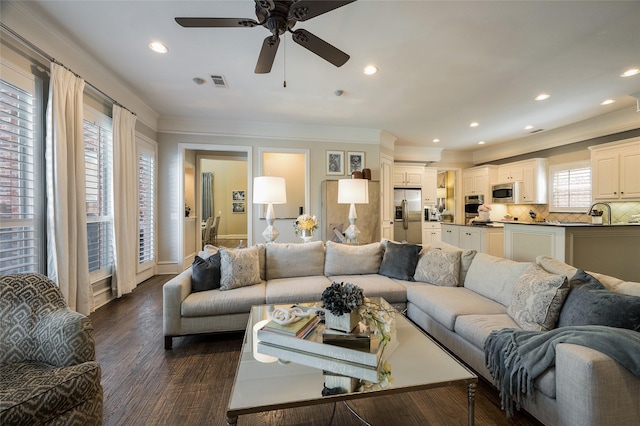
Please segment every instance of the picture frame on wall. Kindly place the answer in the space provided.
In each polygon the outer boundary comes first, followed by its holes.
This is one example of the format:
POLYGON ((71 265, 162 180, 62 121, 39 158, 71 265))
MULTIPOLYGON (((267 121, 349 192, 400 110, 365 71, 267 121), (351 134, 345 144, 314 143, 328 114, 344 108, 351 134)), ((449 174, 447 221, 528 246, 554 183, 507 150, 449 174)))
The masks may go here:
POLYGON ((241 214, 245 213, 246 209, 246 203, 244 202, 232 202, 232 213, 235 214, 241 214))
POLYGON ((326 175, 344 175, 344 151, 334 151, 326 150, 326 175))
POLYGON ((352 173, 357 171, 360 172, 365 168, 365 152, 348 152, 347 154, 348 174, 351 175, 352 173))
POLYGON ((245 201, 245 191, 243 190, 232 190, 232 201, 245 201))

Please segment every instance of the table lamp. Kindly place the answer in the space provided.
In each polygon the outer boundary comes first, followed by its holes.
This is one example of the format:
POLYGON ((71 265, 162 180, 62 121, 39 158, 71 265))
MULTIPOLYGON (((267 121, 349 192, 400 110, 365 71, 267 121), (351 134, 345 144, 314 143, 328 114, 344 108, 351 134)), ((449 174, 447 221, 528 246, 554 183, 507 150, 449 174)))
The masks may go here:
POLYGON ((349 220, 350 226, 346 229, 345 234, 348 243, 357 243, 360 231, 356 226, 357 215, 356 211, 355 204, 369 204, 368 181, 367 179, 340 179, 338 182, 338 204, 350 204, 349 215, 349 220))
POLYGON ((286 187, 285 178, 281 177, 265 176, 254 178, 253 193, 253 204, 267 204, 266 220, 268 226, 262 234, 267 242, 274 242, 280 234, 274 225, 275 217, 273 204, 286 204, 286 187))

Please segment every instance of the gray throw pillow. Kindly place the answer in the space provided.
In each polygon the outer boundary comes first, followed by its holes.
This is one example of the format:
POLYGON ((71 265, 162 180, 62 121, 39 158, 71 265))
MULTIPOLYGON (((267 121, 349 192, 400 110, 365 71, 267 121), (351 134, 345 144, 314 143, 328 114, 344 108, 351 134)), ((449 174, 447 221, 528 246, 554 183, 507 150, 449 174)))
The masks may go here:
POLYGON ((418 262, 419 254, 421 247, 420 245, 406 244, 399 244, 388 241, 386 246, 379 272, 379 274, 392 278, 408 281, 414 281, 415 270, 418 262))
POLYGON ((192 284, 192 292, 197 292, 210 290, 220 288, 221 272, 221 257, 219 252, 216 253, 205 258, 204 259, 199 256, 196 256, 192 264, 192 276, 191 280, 192 284))
POLYGON ((243 249, 232 249, 220 248, 221 262, 221 283, 220 290, 228 290, 245 286, 255 285, 261 282, 260 273, 259 253, 257 246, 243 249))
POLYGON ((568 279, 563 275, 550 274, 537 264, 529 264, 516 282, 511 297, 507 312, 522 329, 530 331, 548 331, 555 328, 563 304, 569 290, 568 279))
POLYGON ((595 278, 580 268, 570 280, 571 290, 561 310, 558 327, 586 325, 598 325, 629 329, 640 332, 640 297, 612 292, 608 290, 595 278))

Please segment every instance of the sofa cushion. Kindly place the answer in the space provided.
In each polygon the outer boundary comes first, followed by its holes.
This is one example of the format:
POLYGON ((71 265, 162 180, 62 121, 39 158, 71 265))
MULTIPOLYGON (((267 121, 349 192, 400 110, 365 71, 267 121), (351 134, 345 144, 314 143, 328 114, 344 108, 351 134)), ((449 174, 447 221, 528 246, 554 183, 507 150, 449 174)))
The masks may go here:
POLYGON ((261 282, 260 276, 259 255, 258 247, 253 247, 241 249, 229 249, 222 247, 220 248, 221 260, 221 284, 220 289, 224 291, 246 286, 257 284, 261 282))
POLYGON ((414 280, 434 284, 434 285, 455 287, 459 285, 461 251, 446 251, 441 249, 431 248, 426 248, 419 256, 414 276, 414 280))
POLYGON ((500 258, 482 253, 477 253, 473 259, 466 276, 464 283, 464 287, 500 303, 506 306, 509 304, 515 283, 527 266, 533 264, 530 262, 517 262, 512 260, 500 258))
POLYGON ((203 259, 206 259, 211 256, 215 254, 219 251, 218 247, 211 245, 208 244, 203 247, 203 250, 198 253, 198 256, 203 259))
POLYGON ((507 328, 521 329, 518 325, 507 313, 503 314, 490 314, 478 315, 474 314, 466 315, 461 315, 456 318, 454 329, 456 333, 479 349, 484 350, 484 344, 486 339, 492 331, 507 328))
POLYGON ((283 278, 323 275, 324 271, 324 243, 321 241, 315 241, 304 244, 288 244, 270 243, 266 245, 266 276, 267 280, 283 278))
POLYGON ((403 280, 412 281, 418 261, 419 254, 422 248, 420 245, 408 244, 400 244, 387 241, 382 262, 380 266, 379 274, 392 278, 403 280))
MULTIPOLYGON (((640 283, 636 282, 625 281, 617 278, 594 272, 586 271, 599 281, 607 289, 617 293, 626 294, 640 297, 640 283)), ((536 262, 549 272, 569 277, 573 277, 577 273, 577 268, 576 268, 556 259, 546 256, 540 256, 536 257, 536 262)))
POLYGON ((608 290, 597 280, 580 268, 570 281, 571 290, 563 305, 558 322, 558 327, 585 325, 600 325, 640 331, 640 297, 616 293, 608 290))
POLYGON ((561 308, 569 290, 567 276, 552 274, 543 269, 540 265, 530 264, 516 281, 507 312, 522 329, 532 331, 548 331, 556 327, 561 308))
POLYGON ((320 300, 322 292, 331 284, 331 280, 323 275, 311 276, 291 278, 284 278, 268 280, 266 290, 266 304, 296 303, 316 301, 320 300))
POLYGON ((384 249, 382 244, 378 242, 360 246, 343 244, 327 241, 326 246, 324 272, 325 276, 355 274, 375 274, 379 271, 384 249))
POLYGON ((392 279, 378 274, 368 274, 364 275, 340 275, 328 277, 333 282, 349 282, 362 288, 363 292, 366 297, 383 297, 388 303, 406 303, 407 299, 407 291, 405 287, 392 279))
POLYGON ((220 288, 221 272, 221 256, 218 251, 214 254, 209 256, 204 259, 199 256, 196 256, 192 264, 192 272, 191 279, 192 287, 192 292, 205 291, 220 288))
POLYGON ((182 302, 180 306, 180 313, 182 317, 207 317, 219 315, 234 314, 250 311, 252 306, 265 304, 266 283, 262 282, 259 284, 237 288, 231 291, 224 291, 217 289, 189 294, 182 302))
POLYGON ((407 301, 415 305, 449 330, 454 330, 455 321, 459 315, 482 314, 502 314, 506 313, 506 307, 496 302, 463 287, 444 287, 425 284, 421 285, 413 286, 407 288, 407 301))

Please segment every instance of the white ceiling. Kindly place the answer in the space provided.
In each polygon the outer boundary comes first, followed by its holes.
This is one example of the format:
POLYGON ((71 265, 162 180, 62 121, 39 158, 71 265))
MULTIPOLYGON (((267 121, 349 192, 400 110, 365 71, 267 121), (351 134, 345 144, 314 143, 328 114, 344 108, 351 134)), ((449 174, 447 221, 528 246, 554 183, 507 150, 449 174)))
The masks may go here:
POLYGON ((295 28, 304 28, 351 55, 344 67, 336 68, 288 39, 280 47, 271 74, 258 75, 253 72, 262 41, 269 33, 264 27, 248 28, 184 29, 174 22, 175 16, 255 18, 253 0, 217 1, 40 1, 29 4, 53 26, 89 51, 101 63, 126 82, 162 117, 189 117, 222 120, 302 124, 382 129, 397 137, 397 145, 440 147, 449 150, 478 149, 477 141, 486 140, 486 147, 527 136, 526 125, 548 130, 636 105, 631 94, 640 92, 640 75, 621 79, 620 74, 627 69, 640 66, 640 1, 383 1, 361 0, 305 22, 298 22, 295 28), (208 77, 212 74, 224 74, 230 88, 215 89, 208 77), (150 41, 162 41, 170 52, 162 56, 148 49, 150 41), (381 70, 374 76, 364 76, 362 70, 367 64, 374 64, 381 70), (533 98, 543 91, 552 95, 547 101, 537 102, 533 98), (193 83, 194 76, 209 79, 202 87, 193 83), (600 107, 600 102, 611 97, 616 103, 600 107), (333 95, 337 89, 345 91, 341 98, 333 95), (473 120, 481 124, 475 128, 468 127, 473 120))

